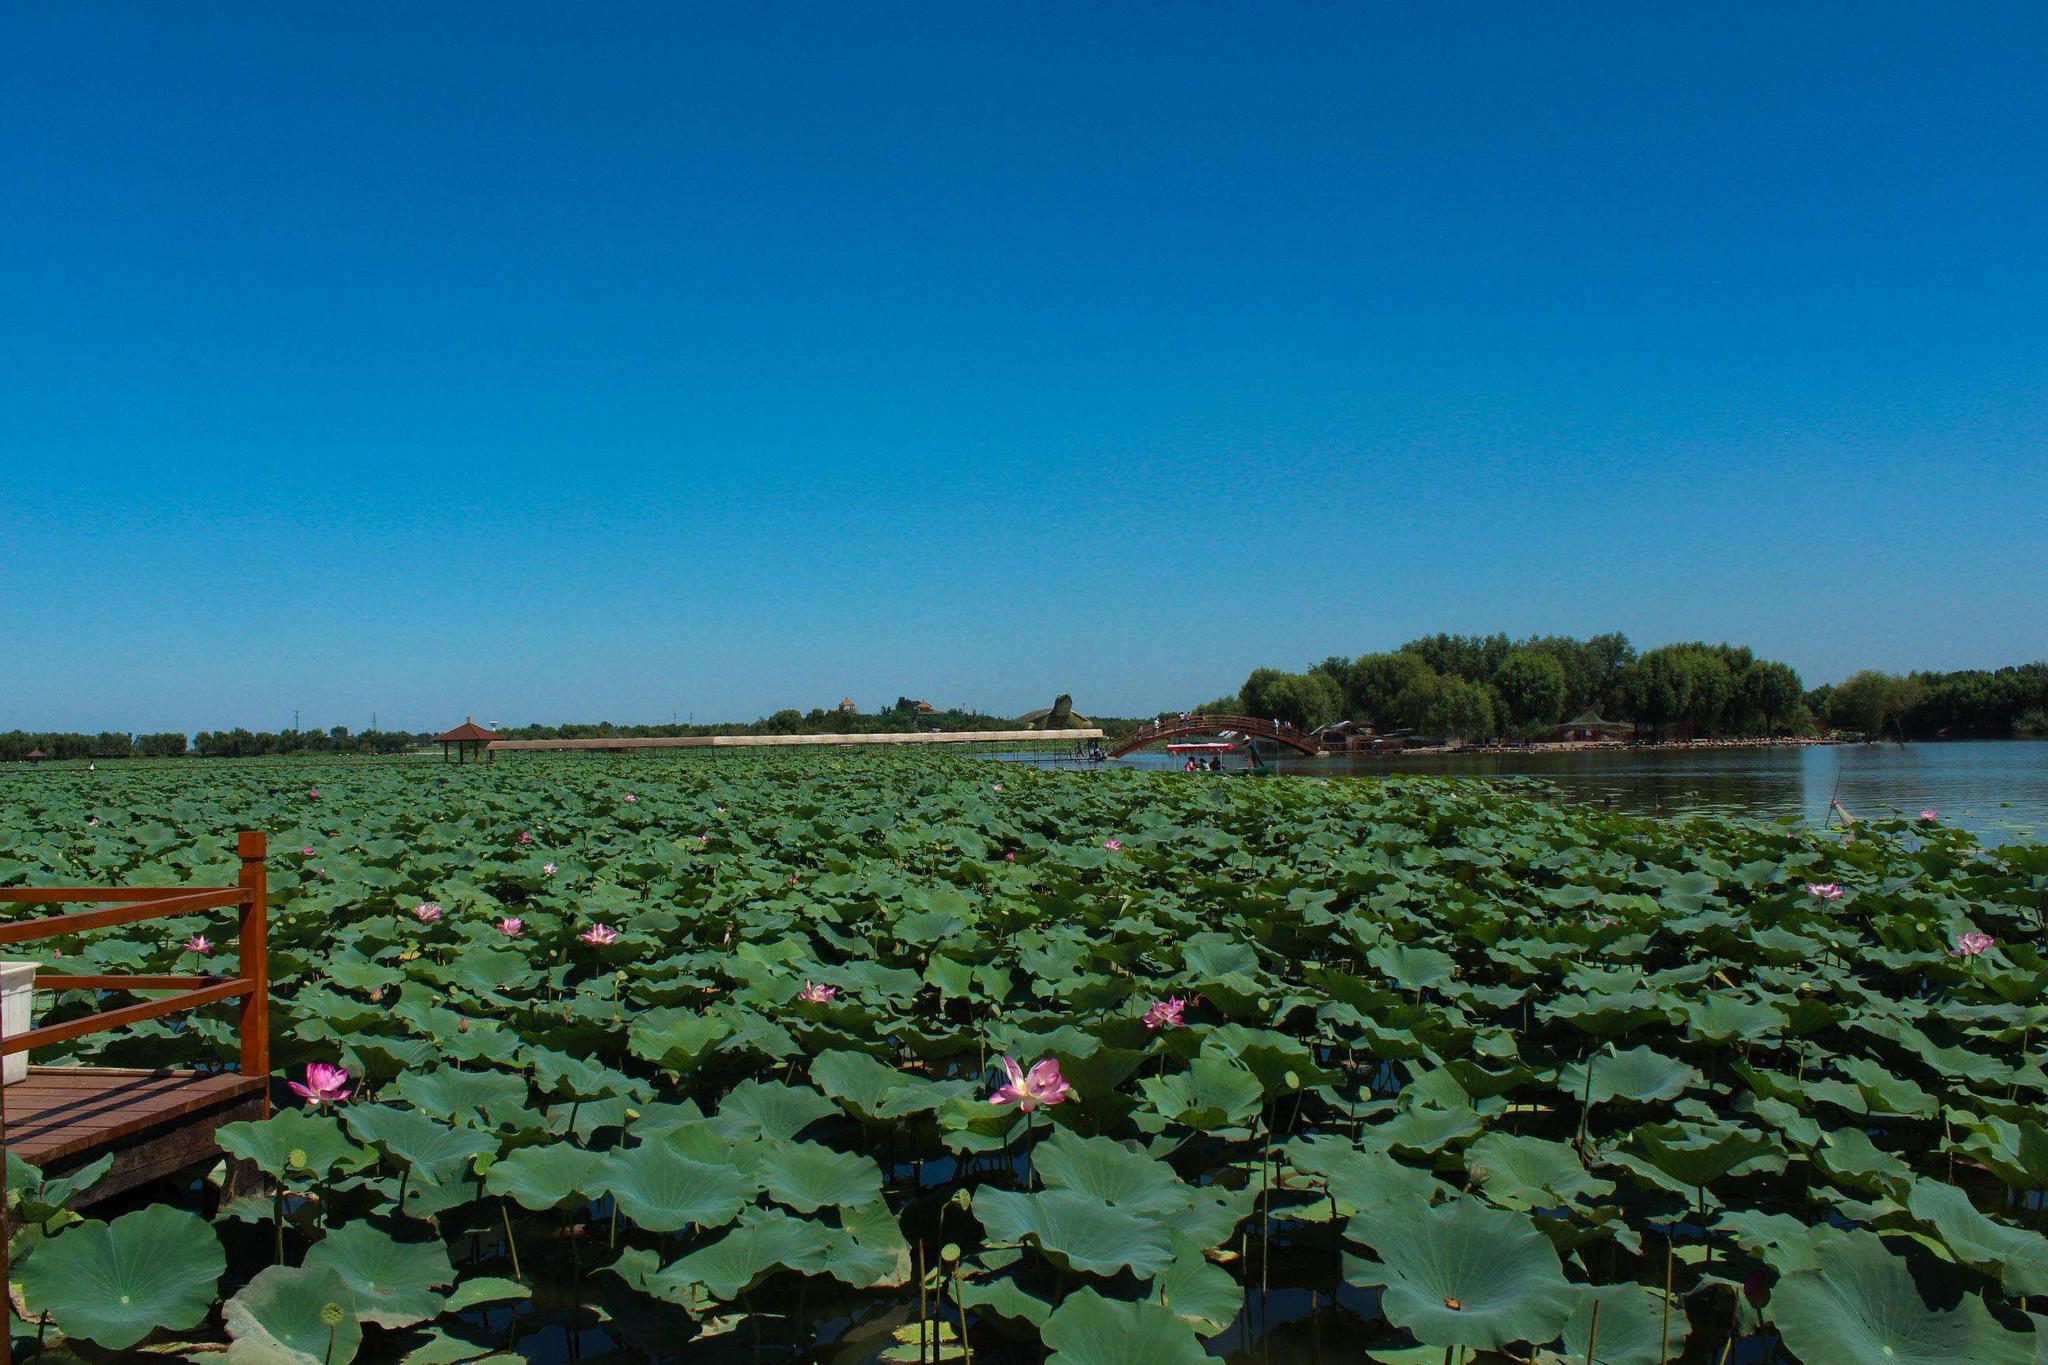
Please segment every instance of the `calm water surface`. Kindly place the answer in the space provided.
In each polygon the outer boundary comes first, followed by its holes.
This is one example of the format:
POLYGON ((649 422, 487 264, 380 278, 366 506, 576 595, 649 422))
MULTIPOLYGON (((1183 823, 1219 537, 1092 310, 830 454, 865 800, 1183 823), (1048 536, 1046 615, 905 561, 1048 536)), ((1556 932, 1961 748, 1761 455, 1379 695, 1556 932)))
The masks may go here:
MULTIPOLYGON (((1272 760, 1281 773, 1331 777, 1418 774, 1485 778, 1530 777, 1552 784, 1564 796, 1637 813, 1670 815, 1716 813, 1768 818, 1798 815, 1819 823, 1835 798, 1860 818, 1935 808, 1943 821, 1969 829, 1988 842, 2048 835, 2048 741, 1970 742, 1667 751, 1618 750, 1371 758, 1352 756, 1310 759, 1289 754, 1272 760)), ((1157 750, 1114 761, 1124 765, 1177 770, 1182 760, 1157 750)))

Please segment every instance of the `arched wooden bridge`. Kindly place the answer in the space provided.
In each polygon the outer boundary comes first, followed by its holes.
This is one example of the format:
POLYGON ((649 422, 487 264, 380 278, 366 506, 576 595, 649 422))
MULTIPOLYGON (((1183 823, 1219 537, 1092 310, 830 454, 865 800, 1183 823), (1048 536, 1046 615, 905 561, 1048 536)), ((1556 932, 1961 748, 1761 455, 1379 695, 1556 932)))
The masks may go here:
POLYGON ((1146 746, 1191 736, 1210 736, 1227 730, 1251 737, 1271 740, 1310 756, 1322 753, 1321 746, 1313 736, 1292 726, 1267 719, 1238 715, 1196 714, 1160 721, 1126 737, 1109 750, 1108 757, 1119 758, 1146 746))

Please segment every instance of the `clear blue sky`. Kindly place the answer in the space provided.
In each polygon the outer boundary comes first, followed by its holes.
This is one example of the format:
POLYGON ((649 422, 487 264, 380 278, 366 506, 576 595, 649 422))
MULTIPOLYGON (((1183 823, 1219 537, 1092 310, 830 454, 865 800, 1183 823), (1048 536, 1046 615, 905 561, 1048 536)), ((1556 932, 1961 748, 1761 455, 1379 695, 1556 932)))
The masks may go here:
POLYGON ((1081 709, 1121 714, 1195 703, 1235 687, 1250 667, 1368 651, 1437 629, 1745 641, 1824 682, 1854 669, 1990 665, 2048 656, 2048 12, 2037 3, 1884 5, 455 5, 59 4, 9 9, 0 97, 0 727, 193 728, 459 721, 724 719, 905 693, 1008 712, 1071 690, 1081 709))

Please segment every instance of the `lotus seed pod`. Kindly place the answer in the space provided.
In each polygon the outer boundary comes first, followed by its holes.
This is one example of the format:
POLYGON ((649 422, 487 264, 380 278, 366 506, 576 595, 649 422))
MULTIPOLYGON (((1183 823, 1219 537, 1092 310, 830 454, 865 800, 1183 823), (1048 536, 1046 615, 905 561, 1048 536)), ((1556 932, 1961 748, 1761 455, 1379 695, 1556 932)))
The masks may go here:
POLYGON ((322 1305, 319 1314, 322 1324, 331 1328, 338 1328, 346 1319, 346 1312, 339 1303, 329 1302, 322 1305))
POLYGON ((287 1158, 288 1166, 292 1168, 305 1169, 308 1165, 308 1156, 303 1149, 294 1148, 288 1154, 287 1158))
POLYGON ((940 1255, 942 1261, 949 1264, 958 1260, 961 1254, 961 1248, 956 1243, 947 1243, 941 1248, 940 1255))
POLYGON ((1284 1076, 1285 1085, 1291 1090, 1299 1090, 1301 1083, 1298 1074, 1292 1070, 1288 1070, 1284 1076))

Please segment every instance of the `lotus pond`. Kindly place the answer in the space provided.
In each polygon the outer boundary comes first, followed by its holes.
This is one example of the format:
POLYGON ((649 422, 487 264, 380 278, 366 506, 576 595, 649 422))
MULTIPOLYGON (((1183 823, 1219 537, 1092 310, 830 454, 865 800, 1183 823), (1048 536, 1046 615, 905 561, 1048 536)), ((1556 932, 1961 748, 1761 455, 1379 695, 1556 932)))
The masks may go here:
MULTIPOLYGON (((98 1358, 219 1349, 235 1361, 1054 1361, 1727 1362, 1930 1365, 2048 1360, 2029 1307, 2048 1313, 2048 1075, 2040 1066, 2048 848, 1988 847, 1936 822, 1861 824, 1853 833, 1730 820, 1657 821, 1547 802, 1535 789, 1444 780, 1202 780, 1145 772, 1041 772, 934 754, 733 755, 514 761, 459 769, 419 761, 135 764, 0 777, 0 884, 221 882, 238 827, 270 832, 277 1116, 223 1130, 223 1145, 263 1173, 263 1193, 228 1198, 220 1178, 67 1211, 94 1176, 8 1167, 20 1353, 98 1358)), ((66 939, 53 970, 223 971, 235 952, 222 918, 195 915, 66 939)), ((234 1058, 231 1020, 201 1014, 80 1039, 75 1061, 211 1068, 234 1058)), ((44 996, 44 1021, 108 1002, 44 996)))

